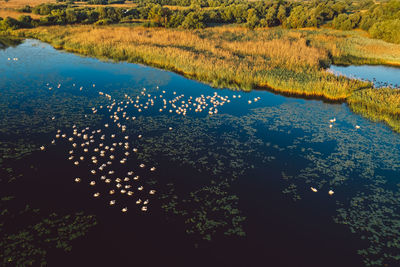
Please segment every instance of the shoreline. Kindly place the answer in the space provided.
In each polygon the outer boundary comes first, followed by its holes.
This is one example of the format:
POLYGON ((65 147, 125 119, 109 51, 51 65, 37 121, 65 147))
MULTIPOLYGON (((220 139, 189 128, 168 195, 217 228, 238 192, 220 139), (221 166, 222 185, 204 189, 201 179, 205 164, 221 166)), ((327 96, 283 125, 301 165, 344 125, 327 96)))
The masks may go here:
MULTIPOLYGON (((161 62, 162 54, 155 52, 156 56, 150 53, 144 54, 146 50, 139 51, 134 48, 143 48, 146 44, 137 43, 130 46, 130 50, 123 48, 123 41, 119 47, 109 43, 105 45, 92 41, 91 45, 88 41, 71 41, 76 34, 72 31, 84 26, 74 27, 61 27, 57 28, 65 31, 65 35, 61 37, 55 35, 55 31, 49 33, 49 27, 43 28, 44 32, 39 32, 42 29, 17 31, 10 33, 14 36, 21 37, 26 39, 31 38, 47 43, 56 49, 102 60, 109 60, 115 62, 124 62, 144 65, 173 72, 186 78, 205 83, 215 88, 226 88, 248 92, 252 90, 263 90, 289 97, 323 101, 329 103, 346 103, 352 111, 374 121, 381 121, 385 123, 395 131, 400 133, 400 107, 395 103, 398 97, 398 104, 400 104, 400 89, 394 89, 386 90, 385 94, 391 94, 390 98, 394 103, 390 103, 386 98, 380 98, 384 102, 376 101, 372 96, 356 93, 362 91, 371 92, 375 97, 374 87, 369 83, 355 81, 343 76, 337 76, 333 74, 336 78, 330 78, 323 68, 318 71, 299 73, 293 75, 302 75, 308 79, 304 82, 293 80, 290 74, 290 70, 282 69, 289 72, 288 77, 280 77, 278 72, 271 77, 276 79, 270 82, 257 83, 257 77, 246 74, 243 81, 233 72, 217 73, 225 70, 217 66, 213 69, 214 73, 209 74, 203 69, 199 69, 195 66, 204 67, 197 62, 191 62, 190 58, 182 60, 185 55, 179 55, 181 61, 173 62, 175 54, 161 62), (365 107, 362 111, 354 106, 361 104, 365 107), (275 86, 279 82, 283 86, 275 86), (338 89, 334 89, 337 82, 338 89), (335 90, 341 90, 338 94, 335 90), (254 78, 247 80, 246 77, 254 78), (393 118, 388 121, 388 117, 393 118), (97 47, 96 45, 106 47, 97 47), (192 71, 186 71, 185 68, 192 71)), ((144 28, 136 28, 131 31, 142 31, 148 34, 159 31, 176 34, 176 30, 144 28)), ((383 58, 378 60, 374 59, 375 63, 382 60, 382 64, 353 64, 349 61, 346 65, 368 65, 399 66, 392 63, 383 58)), ((115 31, 119 30, 112 27, 85 27, 92 31, 115 31)), ((178 31, 178 34, 189 34, 193 37, 193 32, 178 31)), ((267 72, 264 79, 269 79, 271 74, 267 72)), ((329 66, 335 64, 334 55, 329 66)), ((215 29, 205 29, 215 34, 215 29)), ((346 55, 342 58, 355 59, 346 55)), ((206 53, 194 51, 195 56, 199 53, 206 53)), ((169 48, 168 44, 161 43, 169 48)), ((234 45, 228 41, 228 45, 234 45)), ((365 60, 371 62, 370 58, 365 60)))

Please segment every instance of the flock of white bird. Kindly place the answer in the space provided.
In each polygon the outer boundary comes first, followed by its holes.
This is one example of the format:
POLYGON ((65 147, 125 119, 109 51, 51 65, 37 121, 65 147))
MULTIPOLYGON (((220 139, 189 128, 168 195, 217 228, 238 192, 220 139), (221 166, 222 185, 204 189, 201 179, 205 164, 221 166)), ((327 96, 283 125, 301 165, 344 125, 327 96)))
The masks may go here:
MULTIPOLYGON (((138 147, 132 147, 133 143, 143 138, 143 134, 138 134, 134 139, 125 133, 127 129, 126 121, 135 121, 139 113, 157 107, 158 111, 186 116, 190 112, 200 113, 204 112, 209 115, 218 114, 218 109, 231 101, 228 96, 221 96, 216 92, 211 95, 201 95, 197 97, 190 96, 186 98, 184 94, 177 95, 176 91, 168 93, 164 90, 157 88, 156 93, 148 93, 145 88, 136 96, 132 97, 126 94, 122 100, 118 101, 110 95, 99 91, 99 95, 105 97, 110 103, 91 108, 92 113, 104 112, 109 120, 103 127, 94 129, 87 127, 80 129, 74 124, 71 129, 62 130, 58 129, 51 144, 55 144, 62 140, 70 145, 67 159, 71 162, 73 166, 89 169, 89 174, 74 178, 75 183, 88 182, 93 189, 93 198, 107 197, 109 206, 119 205, 122 212, 127 212, 129 204, 133 203, 139 206, 141 211, 147 211, 152 196, 156 193, 155 189, 147 189, 143 184, 147 176, 156 171, 156 166, 147 167, 145 163, 139 163, 133 155, 138 152, 138 147), (107 188, 105 193, 96 187, 107 188), (145 173, 149 172, 145 175, 139 175, 138 172, 145 173), (118 193, 122 197, 116 197, 118 193), (126 170, 123 174, 121 170, 126 170)), ((235 99, 241 99, 241 94, 231 96, 235 99)), ((257 97, 252 100, 256 102, 261 99, 257 97)), ((60 88, 62 84, 58 84, 54 88, 60 88)), ((45 150, 45 146, 41 146, 40 150, 45 150)), ((173 127, 166 127, 171 132, 173 127)), ((47 84, 49 90, 54 89, 47 84)), ((55 115, 50 119, 55 120, 55 115)), ((82 91, 82 86, 78 89, 82 91)))
MULTIPOLYGON (((156 93, 148 93, 144 87, 139 95, 132 97, 126 94, 123 100, 118 101, 108 94, 99 91, 99 95, 103 96, 111 102, 107 105, 91 108, 92 113, 96 113, 100 110, 104 110, 109 113, 110 123, 105 123, 103 129, 99 129, 91 130, 88 126, 84 129, 78 129, 74 124, 71 137, 58 130, 55 139, 63 138, 68 140, 71 144, 72 148, 69 152, 68 160, 72 161, 75 166, 80 166, 81 164, 89 162, 91 165, 89 184, 94 187, 100 182, 114 186, 108 192, 109 196, 118 193, 131 197, 137 196, 137 192, 145 192, 144 186, 140 184, 141 178, 135 174, 135 170, 130 170, 122 177, 117 177, 114 171, 131 160, 130 154, 138 152, 138 148, 131 148, 130 136, 124 134, 127 128, 124 122, 129 120, 134 121, 139 113, 149 110, 155 106, 159 106, 158 112, 174 113, 185 116, 190 112, 200 113, 204 112, 210 115, 218 114, 219 108, 232 101, 228 96, 222 96, 215 92, 211 95, 201 95, 197 97, 189 96, 172 92, 172 98, 168 99, 168 93, 164 90, 160 91, 158 87, 156 93), (108 134, 103 133, 105 129, 110 128, 112 125, 117 126, 118 131, 108 134), (116 155, 122 155, 118 159, 116 155), (96 182, 96 174, 99 178, 96 182), (122 150, 117 153, 117 149, 122 150)), ((136 198, 135 203, 141 206, 142 211, 148 211, 149 199, 136 198)), ((333 118, 329 120, 329 127, 332 128, 337 118, 333 118)), ((251 100, 248 100, 248 104, 259 101, 261 97, 257 97, 251 100)), ((111 199, 108 204, 112 206, 117 204, 117 199, 111 199)), ((147 191, 149 195, 154 195, 156 191, 154 188, 147 191)), ((92 196, 96 198, 101 197, 101 193, 96 191, 92 196)), ((73 181, 80 183, 83 179, 77 176, 73 181)), ((142 169, 146 168, 145 163, 140 163, 138 167, 142 169)), ((243 96, 234 94, 231 98, 239 99, 243 96)), ((149 172, 154 172, 157 168, 153 166, 149 168, 149 172)), ((122 212, 128 212, 128 207, 123 205, 122 212)), ((318 189, 311 187, 311 192, 318 192, 318 189)), ((327 194, 333 195, 334 191, 330 189, 327 194)), ((137 140, 141 139, 144 135, 138 134, 137 140)), ((169 132, 173 130, 173 127, 168 127, 169 132)), ((359 124, 354 127, 360 129, 359 124)), ((45 150, 44 145, 39 148, 45 150)), ((54 87, 48 87, 50 91, 54 87)), ((58 83, 57 88, 62 86, 58 83)), ((83 86, 78 89, 82 91, 83 86)), ((54 138, 52 145, 56 142, 54 138)), ((52 121, 56 118, 52 116, 52 121)))

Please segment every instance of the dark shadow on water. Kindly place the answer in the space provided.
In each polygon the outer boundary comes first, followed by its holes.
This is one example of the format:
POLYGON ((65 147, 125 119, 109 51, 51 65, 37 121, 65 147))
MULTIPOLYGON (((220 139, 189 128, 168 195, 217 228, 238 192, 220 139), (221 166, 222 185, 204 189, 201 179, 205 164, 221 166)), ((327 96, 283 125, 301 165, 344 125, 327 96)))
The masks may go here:
POLYGON ((0 34, 0 50, 3 49, 5 49, 9 47, 15 47, 22 43, 22 39, 20 39, 15 37, 5 36, 1 36, 0 34))

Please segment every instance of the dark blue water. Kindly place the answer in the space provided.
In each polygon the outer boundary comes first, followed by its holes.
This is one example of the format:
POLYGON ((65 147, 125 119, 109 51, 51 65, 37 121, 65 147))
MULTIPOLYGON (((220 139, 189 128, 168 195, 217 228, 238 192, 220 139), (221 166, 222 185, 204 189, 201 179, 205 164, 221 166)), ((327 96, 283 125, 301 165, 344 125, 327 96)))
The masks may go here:
MULTIPOLYGON (((19 46, 0 51, 1 145, 4 166, 14 170, 22 176, 10 182, 2 180, 2 195, 13 195, 23 204, 28 204, 46 213, 73 214, 80 211, 96 216, 98 224, 88 230, 85 236, 72 241, 72 252, 49 246, 46 258, 49 266, 132 266, 335 266, 398 265, 400 226, 399 208, 400 160, 400 136, 382 124, 372 122, 352 113, 345 104, 328 104, 321 101, 296 99, 261 91, 247 93, 214 88, 169 72, 135 64, 106 62, 58 51, 46 44, 33 40, 26 40, 19 46), (119 182, 124 185, 132 184, 133 197, 120 192, 114 179, 127 177, 130 170, 135 172, 128 182, 119 182), (202 96, 209 105, 201 112, 195 112, 195 99, 202 96), (181 95, 174 105, 188 104, 186 115, 178 114, 170 102, 181 95), (217 107, 218 113, 208 115, 212 97, 225 104, 217 107), (93 142, 81 148, 84 133, 93 134, 93 142), (102 157, 94 149, 104 150, 105 145, 116 149, 102 157), (149 198, 148 211, 141 211, 142 204, 135 204, 139 198, 143 201, 149 198), (73 134, 74 125, 79 132, 89 127, 79 138, 73 134), (56 138, 57 129, 67 136, 56 138), (107 165, 104 171, 97 169, 103 163, 107 165), (105 184, 102 174, 112 180, 105 184), (147 194, 151 188, 157 191, 154 195, 147 194), (90 162, 91 156, 96 156, 97 163, 90 162), (118 124, 127 126, 123 133, 118 124), (80 183, 73 182, 76 177, 82 178, 80 183), (110 200, 117 200, 115 205, 109 206, 110 200), (111 95, 110 100, 99 92, 111 95), (119 116, 117 122, 109 116, 119 116), (136 181, 131 178, 136 175, 141 177, 136 181), (77 167, 73 163, 76 159, 80 162, 77 167), (165 110, 162 98, 167 101, 165 110)), ((40 246, 40 237, 33 244, 40 246)))

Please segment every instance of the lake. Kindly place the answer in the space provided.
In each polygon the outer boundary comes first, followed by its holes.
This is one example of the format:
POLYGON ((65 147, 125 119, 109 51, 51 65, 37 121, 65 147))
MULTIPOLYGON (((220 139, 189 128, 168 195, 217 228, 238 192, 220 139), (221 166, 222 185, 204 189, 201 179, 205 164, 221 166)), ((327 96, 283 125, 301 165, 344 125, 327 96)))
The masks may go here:
POLYGON ((372 122, 351 112, 347 105, 287 97, 264 91, 243 92, 214 88, 170 72, 135 64, 106 62, 56 50, 49 45, 35 40, 25 40, 21 45, 0 50, 1 160, 1 190, 3 215, 2 244, 6 263, 14 265, 18 258, 29 260, 28 250, 35 260, 43 259, 41 252, 47 251, 45 258, 49 266, 306 266, 398 266, 400 257, 400 136, 381 123, 372 122), (6 196, 14 197, 12 201, 5 200, 6 196))

